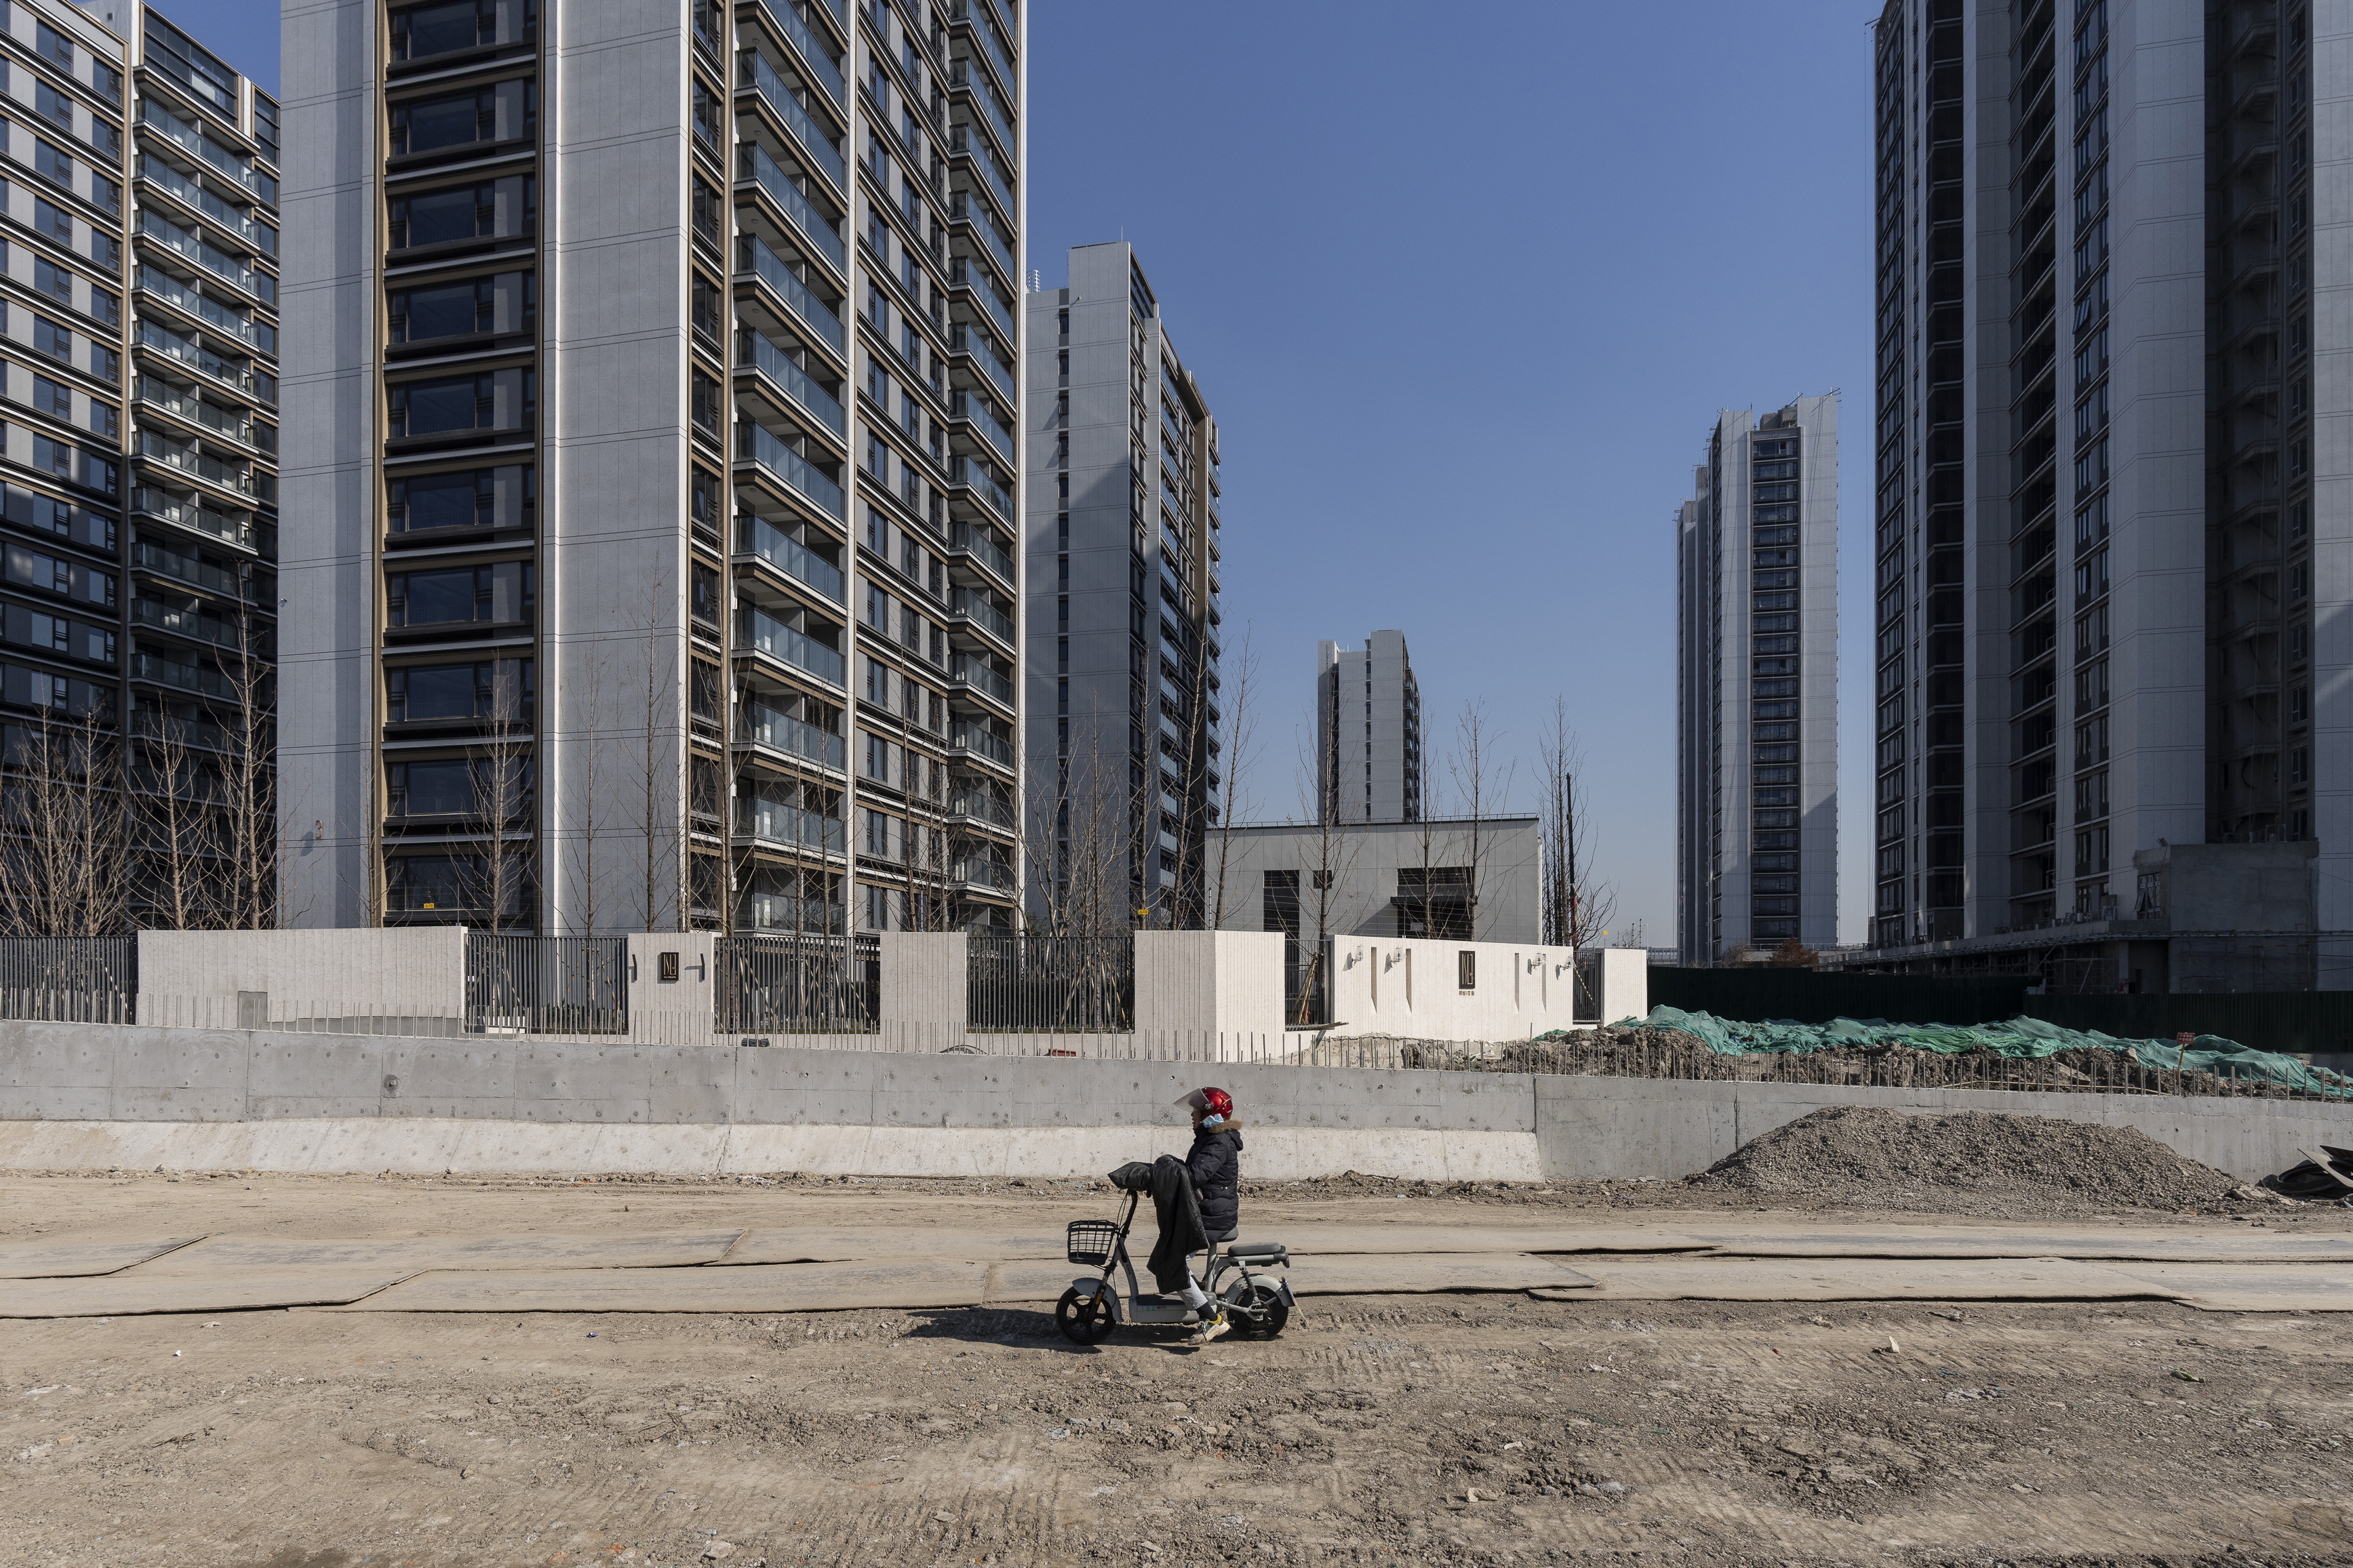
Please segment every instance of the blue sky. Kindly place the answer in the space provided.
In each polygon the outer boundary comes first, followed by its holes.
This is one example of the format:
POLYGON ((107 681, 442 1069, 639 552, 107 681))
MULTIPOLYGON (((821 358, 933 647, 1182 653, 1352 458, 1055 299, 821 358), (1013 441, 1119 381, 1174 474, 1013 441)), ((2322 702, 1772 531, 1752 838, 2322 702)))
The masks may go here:
MULTIPOLYGON (((1481 7, 1031 0, 1030 264, 1055 288, 1068 246, 1125 237, 1137 244, 1176 339, 1220 420, 1229 648, 1248 636, 1258 663, 1259 746, 1241 803, 1260 818, 1295 813, 1298 734, 1310 722, 1314 643, 1397 626, 1409 636, 1435 751, 1447 750, 1462 703, 1480 700, 1519 762, 1517 805, 1535 809, 1536 733, 1560 695, 1582 742, 1606 876, 1620 885, 1618 926, 1657 946, 1673 942, 1672 512, 1717 410, 1841 391, 1841 936, 1859 941, 1867 890, 1870 287, 1870 38, 1863 7, 1493 3, 1481 7)), ((275 18, 251 1, 180 0, 168 14, 258 80, 276 79, 275 18)))

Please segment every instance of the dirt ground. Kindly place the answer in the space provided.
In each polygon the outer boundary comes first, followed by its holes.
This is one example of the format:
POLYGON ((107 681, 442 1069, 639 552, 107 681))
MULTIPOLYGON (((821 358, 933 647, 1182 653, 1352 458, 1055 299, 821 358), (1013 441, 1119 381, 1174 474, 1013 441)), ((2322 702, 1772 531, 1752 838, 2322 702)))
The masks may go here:
MULTIPOLYGON (((2343 1314, 2215 1314, 2158 1302, 1833 1305, 1574 1302, 1471 1295, 1308 1299, 1280 1340, 1206 1346, 1133 1329, 1083 1352, 1056 1338, 1044 1312, 1000 1310, 781 1316, 399 1315, 307 1310, 0 1323, 0 1564, 379 1568, 897 1564, 1546 1563, 1589 1556, 1687 1563, 2341 1564, 2353 1561, 2353 1320, 2343 1314)), ((120 1174, 0 1177, 0 1240, 194 1235, 371 1237, 810 1223, 981 1229, 1106 1208, 1082 1184, 553 1182, 120 1174)), ((1255 1189, 1244 1211, 1251 1235, 1279 1240, 1283 1219, 1556 1221, 1620 1210, 1792 1213, 1793 1205, 1668 1186, 1427 1192, 1367 1180, 1255 1189)), ((2297 1231, 2353 1228, 2353 1212, 2263 1203, 2246 1213, 2297 1231)), ((2140 1212, 2129 1223, 2173 1229, 2181 1219, 2140 1212)))

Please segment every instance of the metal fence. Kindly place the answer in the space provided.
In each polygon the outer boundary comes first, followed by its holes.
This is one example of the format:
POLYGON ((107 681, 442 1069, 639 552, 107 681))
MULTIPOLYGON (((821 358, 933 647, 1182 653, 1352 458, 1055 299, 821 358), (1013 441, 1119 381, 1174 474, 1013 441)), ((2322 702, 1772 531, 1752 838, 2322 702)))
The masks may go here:
POLYGON ((466 1022, 468 1032, 559 1033, 590 1035, 628 1033, 628 940, 623 938, 535 936, 471 932, 466 939, 466 1022))
POLYGON ((968 937, 967 1018, 974 1031, 1121 1032, 1132 1027, 1134 995, 1134 942, 1132 931, 1085 935, 974 931, 968 937))
POLYGON ((879 1015, 880 938, 871 933, 846 938, 801 934, 723 937, 716 942, 715 1007, 717 1030, 723 1034, 776 1033, 866 1033, 875 1029, 879 1015))
POLYGON ((134 1015, 137 991, 137 938, 132 935, 99 937, 0 939, 0 1016, 73 1022, 130 1022, 134 1015))

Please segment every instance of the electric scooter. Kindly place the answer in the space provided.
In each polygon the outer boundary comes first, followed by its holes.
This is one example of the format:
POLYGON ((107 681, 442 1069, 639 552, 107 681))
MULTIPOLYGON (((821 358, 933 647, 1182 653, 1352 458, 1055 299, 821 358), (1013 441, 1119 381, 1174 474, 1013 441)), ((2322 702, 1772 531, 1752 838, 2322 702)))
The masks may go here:
MULTIPOLYGON (((1184 1327, 1204 1320, 1178 1296, 1141 1292, 1127 1242, 1141 1194, 1131 1190, 1125 1213, 1120 1220, 1079 1220, 1068 1224, 1067 1255, 1072 1265, 1101 1269, 1101 1276, 1078 1278, 1056 1304, 1057 1329, 1073 1343, 1092 1346, 1123 1324, 1184 1327), (1115 1269, 1124 1272, 1126 1289, 1124 1300, 1112 1277, 1115 1269)), ((1225 1311, 1233 1333, 1240 1338, 1272 1338, 1282 1332, 1295 1302, 1286 1278, 1268 1270, 1276 1266, 1287 1270, 1290 1260, 1285 1244, 1267 1242, 1211 1247, 1202 1289, 1225 1311)))

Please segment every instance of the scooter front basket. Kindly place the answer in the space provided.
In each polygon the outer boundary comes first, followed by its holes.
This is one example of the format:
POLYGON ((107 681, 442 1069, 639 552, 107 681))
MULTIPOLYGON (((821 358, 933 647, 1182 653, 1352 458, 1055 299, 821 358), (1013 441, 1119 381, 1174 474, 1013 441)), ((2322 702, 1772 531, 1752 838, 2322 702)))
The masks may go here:
POLYGON ((1110 1263, 1121 1229, 1118 1222, 1101 1220, 1081 1220, 1069 1223, 1067 1242, 1068 1258, 1071 1264, 1090 1268, 1101 1268, 1110 1263))

